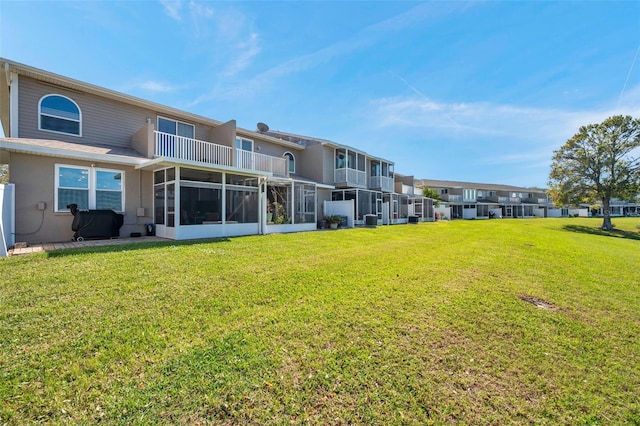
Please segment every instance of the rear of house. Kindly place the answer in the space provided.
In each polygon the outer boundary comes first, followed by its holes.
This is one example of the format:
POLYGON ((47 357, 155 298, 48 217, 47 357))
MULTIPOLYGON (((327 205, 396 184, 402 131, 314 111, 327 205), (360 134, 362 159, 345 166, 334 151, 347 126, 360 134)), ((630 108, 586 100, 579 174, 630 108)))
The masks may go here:
POLYGON ((0 60, 5 77, 0 80, 1 119, 6 138, 0 140, 0 161, 9 165, 11 181, 15 183, 16 240, 32 243, 70 240, 72 236, 69 204, 77 204, 80 209, 110 209, 125 215, 121 235, 146 231, 146 224, 152 223, 158 236, 179 239, 268 233, 276 224, 268 220, 270 194, 278 193, 282 205, 277 232, 309 230, 316 228, 316 182, 294 178, 290 170, 296 156, 305 147, 259 133, 237 128, 234 120, 224 123, 139 99, 6 60, 0 60))

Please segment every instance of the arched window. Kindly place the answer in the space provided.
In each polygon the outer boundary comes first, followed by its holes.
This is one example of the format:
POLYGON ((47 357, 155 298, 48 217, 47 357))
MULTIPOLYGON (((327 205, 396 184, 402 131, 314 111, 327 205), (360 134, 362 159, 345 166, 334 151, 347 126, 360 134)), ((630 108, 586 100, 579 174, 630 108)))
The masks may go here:
POLYGON ((53 95, 47 95, 40 99, 39 106, 39 130, 49 131, 77 136, 81 136, 81 111, 77 104, 71 99, 61 95, 51 94, 53 95))
POLYGON ((288 169, 289 173, 295 173, 295 158, 291 152, 285 152, 283 156, 288 159, 288 169))

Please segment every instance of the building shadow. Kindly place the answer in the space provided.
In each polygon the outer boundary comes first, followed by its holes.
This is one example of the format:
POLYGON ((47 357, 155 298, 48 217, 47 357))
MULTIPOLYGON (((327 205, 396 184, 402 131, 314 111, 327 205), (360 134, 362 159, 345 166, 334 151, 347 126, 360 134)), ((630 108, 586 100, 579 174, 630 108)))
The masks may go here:
POLYGON ((215 238, 188 240, 171 240, 143 242, 130 242, 118 244, 95 245, 84 247, 75 247, 52 250, 46 252, 47 257, 53 258, 81 254, 106 253, 139 250, 146 250, 156 248, 160 248, 201 245, 227 242, 232 241, 228 238, 225 237, 221 238, 215 238))

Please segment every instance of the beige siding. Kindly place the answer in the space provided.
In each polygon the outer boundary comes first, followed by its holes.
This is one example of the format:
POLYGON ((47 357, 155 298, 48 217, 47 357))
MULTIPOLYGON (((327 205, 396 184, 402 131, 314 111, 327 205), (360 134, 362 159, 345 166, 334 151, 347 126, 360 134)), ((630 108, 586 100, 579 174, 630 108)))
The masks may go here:
POLYGON ((298 153, 293 153, 296 157, 296 172, 297 174, 321 183, 329 184, 333 184, 333 149, 327 147, 320 144, 309 145, 305 150, 298 153))
MULTIPOLYGON (((21 75, 20 79, 19 120, 19 138, 54 139, 74 143, 95 144, 131 148, 131 137, 146 124, 148 118, 155 127, 158 114, 154 111, 95 96, 41 83, 21 75), (38 130, 38 105, 41 98, 48 94, 58 94, 68 97, 78 104, 81 110, 82 118, 82 137, 38 130)), ((196 125, 195 138, 205 141, 209 141, 210 126, 194 123, 190 123, 196 125)), ((161 114, 168 118, 177 118, 161 114)))
MULTIPOLYGON (((54 198, 54 182, 55 164, 62 164, 84 166, 90 166, 91 163, 67 159, 58 159, 51 157, 12 153, 10 161, 11 173, 11 181, 16 183, 16 241, 23 241, 31 244, 47 242, 60 242, 70 240, 73 236, 71 225, 73 218, 70 213, 55 213, 54 198), (42 211, 37 210, 37 202, 45 201, 47 206, 43 216, 42 211)), ((120 236, 128 236, 132 232, 144 232, 144 223, 152 221, 151 217, 137 217, 137 207, 143 207, 147 216, 152 214, 152 173, 136 170, 132 167, 126 167, 105 163, 94 162, 95 166, 125 171, 125 213, 124 224, 120 231, 120 236)))

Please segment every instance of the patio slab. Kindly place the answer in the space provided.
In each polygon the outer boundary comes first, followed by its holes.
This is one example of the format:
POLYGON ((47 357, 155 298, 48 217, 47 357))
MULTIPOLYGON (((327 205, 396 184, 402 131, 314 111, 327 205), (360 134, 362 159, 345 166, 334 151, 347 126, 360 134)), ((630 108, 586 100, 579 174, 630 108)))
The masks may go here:
POLYGON ((154 242, 171 241, 164 238, 153 236, 143 236, 141 237, 133 238, 129 237, 97 240, 73 241, 28 245, 16 243, 16 246, 8 250, 8 255, 23 255, 72 248, 95 247, 104 246, 130 244, 135 243, 154 242))

